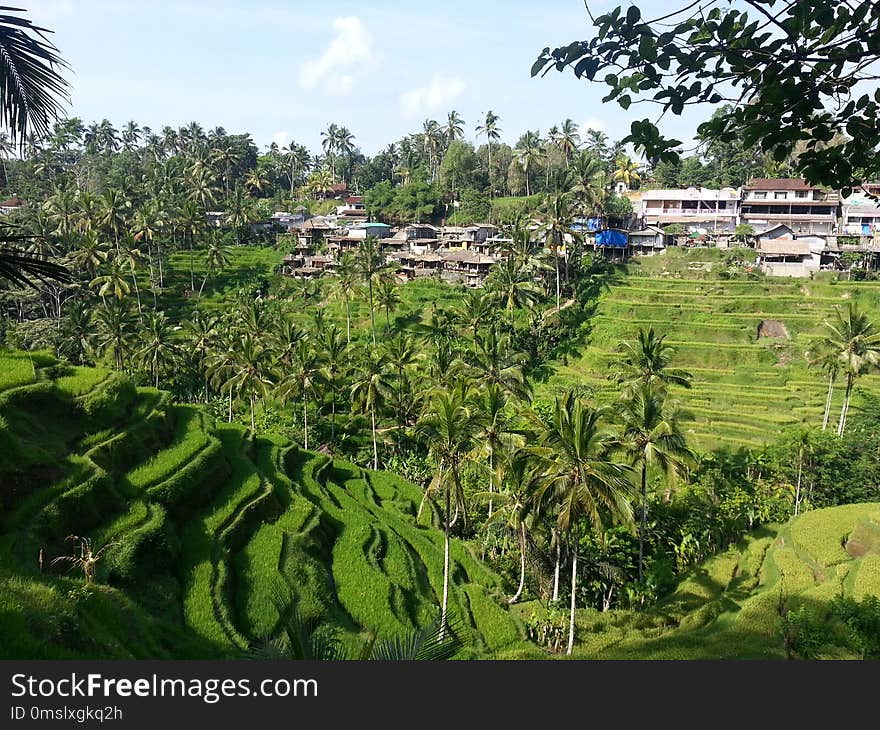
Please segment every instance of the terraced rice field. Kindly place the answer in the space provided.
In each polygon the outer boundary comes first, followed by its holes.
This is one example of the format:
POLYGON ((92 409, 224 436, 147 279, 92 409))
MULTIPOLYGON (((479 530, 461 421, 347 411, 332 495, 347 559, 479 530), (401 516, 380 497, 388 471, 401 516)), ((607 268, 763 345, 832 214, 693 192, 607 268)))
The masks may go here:
MULTIPOLYGON (((167 394, 150 388, 135 389, 124 376, 59 367, 48 360, 36 365, 11 355, 7 389, 0 394, 0 434, 18 457, 0 459, 0 657, 183 657, 240 656, 277 632, 279 617, 271 599, 278 586, 288 586, 303 617, 335 630, 350 647, 361 647, 367 636, 392 637, 426 625, 436 617, 442 592, 443 536, 430 509, 416 522, 421 490, 399 478, 305 451, 272 434, 258 436, 239 426, 215 423, 198 407, 172 404, 167 394), (64 538, 71 534, 90 536, 96 547, 114 543, 98 568, 98 585, 82 593, 82 580, 51 566, 50 559, 70 552, 64 538), (47 409, 59 417, 42 419, 47 409)), ((451 551, 454 579, 449 608, 465 630, 467 656, 490 656, 503 650, 529 651, 522 624, 502 603, 502 579, 483 566, 467 543, 455 541, 451 551)))
MULTIPOLYGON (((853 301, 880 318, 880 283, 836 283, 772 278, 736 281, 628 276, 602 296, 593 323, 593 334, 578 357, 554 364, 555 374, 535 388, 539 397, 548 398, 572 385, 588 386, 600 401, 610 401, 616 394, 614 362, 620 342, 633 339, 639 328, 652 327, 676 349, 674 365, 689 370, 694 376, 691 390, 677 389, 678 396, 695 418, 688 427, 693 445, 699 449, 755 447, 773 438, 781 427, 821 423, 827 384, 820 373, 807 367, 806 353, 810 339, 821 333, 823 320, 833 315, 835 308, 853 301), (782 322, 791 338, 758 337, 758 326, 767 319, 782 322)), ((859 382, 865 389, 880 390, 880 376, 868 375, 859 382)), ((832 413, 838 414, 843 388, 838 388, 832 413)))

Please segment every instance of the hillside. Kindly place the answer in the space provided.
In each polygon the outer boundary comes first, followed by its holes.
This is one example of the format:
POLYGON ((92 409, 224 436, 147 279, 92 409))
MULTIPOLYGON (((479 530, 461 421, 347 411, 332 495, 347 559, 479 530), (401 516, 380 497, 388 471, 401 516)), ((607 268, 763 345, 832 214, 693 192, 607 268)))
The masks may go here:
MULTIPOLYGON (((50 356, 7 352, 0 354, 0 650, 1 658, 187 658, 242 655, 252 643, 272 634, 278 618, 270 597, 280 580, 290 585, 303 615, 338 630, 346 642, 357 645, 368 632, 390 637, 432 621, 442 587, 443 533, 414 521, 422 491, 399 478, 301 450, 277 437, 254 434, 238 426, 214 423, 199 407, 173 404, 166 392, 133 386, 127 378, 98 369, 59 366, 50 356), (71 534, 91 537, 96 548, 115 542, 98 564, 96 586, 86 587, 78 570, 65 574, 49 560, 71 552, 64 539, 71 534)), ((454 584, 450 606, 467 633, 466 656, 490 656, 501 650, 528 650, 521 623, 495 599, 501 595, 501 581, 472 554, 468 544, 455 540, 452 550, 454 584)))
MULTIPOLYGON (((780 527, 764 528, 749 535, 737 547, 713 557, 691 574, 672 595, 643 613, 585 610, 578 612, 578 641, 573 658, 647 659, 786 658, 780 628, 779 604, 781 599, 790 611, 803 606, 820 621, 827 621, 829 601, 842 594, 862 601, 866 596, 880 597, 880 502, 830 508, 807 513, 780 527)), ((836 646, 826 646, 820 655, 843 658, 849 655, 836 646)), ((526 617, 535 607, 525 604, 516 608, 526 617)))
MULTIPOLYGON (((868 311, 876 311, 880 301, 880 282, 839 282, 770 278, 730 280, 686 270, 665 276, 658 269, 666 256, 658 256, 649 264, 635 264, 602 295, 592 325, 592 336, 579 355, 551 363, 553 374, 536 388, 538 396, 549 397, 571 385, 591 387, 600 400, 611 400, 616 394, 612 365, 619 342, 633 340, 639 328, 654 327, 675 349, 674 365, 688 370, 694 375, 691 391, 677 390, 682 402, 695 418, 687 427, 693 446, 706 450, 722 447, 756 446, 774 438, 780 427, 798 424, 821 424, 827 384, 820 371, 808 368, 805 355, 810 338, 821 333, 823 320, 833 315, 834 308, 855 301, 868 311), (758 337, 760 324, 770 320, 781 323, 788 336, 758 337), (648 265, 652 277, 639 270, 648 265)), ((860 386, 880 391, 880 376, 870 374, 859 381, 860 386)), ((836 418, 843 395, 843 387, 836 388, 832 418, 836 418)), ((678 264, 683 252, 669 251, 669 263, 678 264)))

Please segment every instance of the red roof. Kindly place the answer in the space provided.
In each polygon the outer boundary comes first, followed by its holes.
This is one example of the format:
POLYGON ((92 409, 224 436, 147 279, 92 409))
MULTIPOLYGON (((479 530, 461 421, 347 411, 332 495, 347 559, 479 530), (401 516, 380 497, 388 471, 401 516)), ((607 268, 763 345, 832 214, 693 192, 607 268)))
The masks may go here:
POLYGON ((0 207, 6 208, 17 207, 22 207, 25 203, 22 199, 17 196, 13 196, 13 197, 7 200, 0 202, 0 207))
POLYGON ((756 178, 746 185, 744 189, 751 190, 812 190, 817 188, 808 184, 803 179, 787 178, 772 179, 764 178, 756 178))
POLYGON ((364 202, 364 196, 349 196, 344 202, 351 204, 364 202))
POLYGON ((344 183, 337 183, 333 185, 332 189, 334 193, 342 193, 348 191, 347 185, 344 183))

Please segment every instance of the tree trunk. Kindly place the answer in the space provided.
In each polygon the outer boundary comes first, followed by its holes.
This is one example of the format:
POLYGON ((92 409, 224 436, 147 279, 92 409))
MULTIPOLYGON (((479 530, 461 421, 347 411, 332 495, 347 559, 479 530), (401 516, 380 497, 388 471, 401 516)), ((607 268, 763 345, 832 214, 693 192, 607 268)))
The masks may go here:
POLYGON ((308 430, 307 407, 307 400, 304 394, 303 403, 303 413, 304 435, 304 449, 308 451, 308 430))
POLYGON ((252 432, 255 432, 255 397, 251 394, 250 399, 251 428, 252 432))
POLYGON ((516 592, 512 597, 508 599, 508 604, 512 604, 519 600, 524 588, 525 574, 526 533, 525 527, 525 523, 521 521, 519 533, 520 551, 520 573, 519 584, 516 592))
POLYGON ((209 384, 208 380, 207 368, 205 371, 204 383, 205 387, 205 402, 207 405, 209 398, 209 384))
POLYGON ((559 265, 558 246, 553 251, 555 262, 556 288, 556 308, 558 313, 560 307, 560 274, 559 265))
MULTIPOLYGON (((490 449, 489 454, 489 490, 490 494, 494 494, 494 450, 490 449)), ((491 519, 493 514, 493 499, 490 498, 488 506, 488 518, 491 519)))
POLYGON ((646 464, 643 462, 641 472, 641 490, 642 506, 640 518, 639 533, 639 554, 638 573, 639 581, 642 581, 644 569, 644 535, 646 527, 647 508, 646 487, 646 464))
POLYGON ((447 625, 448 588, 449 584, 449 556, 450 552, 449 537, 450 490, 446 489, 446 506, 444 518, 444 563, 443 586, 441 613, 440 639, 442 640, 445 636, 447 625))
POLYGON ((231 387, 229 391, 228 406, 228 423, 232 423, 232 406, 233 404, 232 391, 231 387))
POLYGON ((832 403, 835 374, 832 372, 829 377, 829 384, 826 399, 823 421, 822 430, 826 431, 829 420, 832 403))
POLYGON ((803 457, 803 453, 800 449, 799 454, 798 469, 796 487, 794 511, 796 517, 799 513, 802 475, 803 457))
POLYGON ((200 299, 201 298, 204 287, 209 277, 210 273, 210 268, 207 272, 199 289, 197 297, 200 299))
POLYGON ((374 346, 376 345, 374 313, 373 298, 373 288, 372 275, 368 280, 369 299, 370 317, 371 325, 372 341, 374 346))
POLYGON ((559 598, 560 569, 561 561, 561 544, 558 535, 554 529, 554 535, 556 543, 556 557, 554 571, 554 580, 552 598, 551 597, 552 602, 557 602, 559 598))
POLYGON ((845 394, 837 431, 837 435, 840 436, 843 434, 845 428, 854 380, 853 374, 851 372, 847 374, 847 380, 845 394))
POLYGON ((572 565, 571 588, 570 613, 569 630, 569 634, 567 650, 566 654, 571 655, 573 649, 575 630, 576 587, 577 573, 577 553, 576 548, 572 550, 572 565))
POLYGON ((375 410, 374 404, 371 408, 371 422, 372 430, 373 452, 373 469, 378 471, 378 455, 376 431, 375 410))
POLYGON ((346 296, 345 299, 346 312, 347 324, 347 344, 351 344, 351 337, 350 333, 351 327, 351 323, 350 304, 348 296, 346 296))
POLYGON ((331 443, 335 443, 335 393, 331 395, 331 443))
POLYGON ((138 284, 136 275, 134 269, 132 269, 131 275, 136 296, 138 310, 139 314, 142 314, 142 307, 138 284))

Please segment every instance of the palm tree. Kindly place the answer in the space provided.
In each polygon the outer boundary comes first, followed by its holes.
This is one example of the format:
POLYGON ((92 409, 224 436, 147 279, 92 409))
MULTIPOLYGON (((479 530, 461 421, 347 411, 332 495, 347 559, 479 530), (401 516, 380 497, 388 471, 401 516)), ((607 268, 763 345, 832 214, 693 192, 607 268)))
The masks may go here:
POLYGON ((515 593, 507 600, 508 604, 514 604, 519 600, 524 589, 529 519, 533 513, 532 506, 535 494, 539 493, 544 481, 544 475, 542 466, 527 449, 517 448, 505 451, 501 464, 501 474, 499 482, 502 486, 499 494, 491 493, 489 499, 497 500, 499 505, 498 510, 487 521, 487 527, 493 523, 504 522, 504 527, 517 535, 520 555, 520 569, 518 586, 515 593))
POLYGON ((828 386, 824 408, 822 430, 826 431, 829 422, 833 398, 834 386, 841 367, 837 348, 829 343, 827 339, 818 339, 811 346, 808 356, 808 363, 812 366, 817 366, 828 374, 828 386))
POLYGON ((359 245, 356 255, 356 265, 359 276, 367 285, 372 337, 373 345, 376 346, 374 307, 374 282, 378 273, 384 268, 384 262, 381 253, 381 245, 376 237, 367 236, 359 245))
POLYGON ((137 269, 141 266, 142 260, 142 253, 133 239, 127 233, 123 240, 123 244, 120 248, 116 257, 124 267, 128 267, 136 297, 138 312, 142 312, 141 302, 137 277, 137 269))
POLYGON ((477 337, 475 350, 467 359, 474 381, 486 386, 495 385, 507 394, 522 402, 529 402, 531 394, 530 385, 526 379, 523 370, 528 361, 528 355, 523 352, 510 352, 509 340, 504 347, 505 354, 502 354, 502 341, 495 327, 489 327, 486 332, 477 337))
POLYGON ((608 183, 603 164, 599 158, 590 150, 585 150, 578 153, 573 159, 570 167, 572 182, 571 192, 579 203, 582 216, 596 215, 600 216, 604 214, 608 183))
POLYGON ((525 177, 526 189, 526 196, 530 195, 530 181, 532 166, 542 157, 541 146, 541 141, 539 132, 526 131, 516 145, 515 153, 515 157, 522 169, 525 177))
MULTIPOLYGON (((568 192, 556 191, 546 197, 541 213, 542 220, 539 232, 547 248, 553 257, 555 267, 556 287, 556 307, 558 312, 561 305, 560 287, 559 251, 565 244, 567 238, 575 239, 579 235, 572 230, 573 213, 571 196, 568 192)), ((568 251, 564 255, 567 270, 568 251)))
POLYGON ((444 520, 444 558, 443 589, 441 607, 441 638, 447 626, 450 567, 450 529, 452 522, 453 507, 466 516, 466 508, 459 470, 464 455, 470 450, 474 431, 472 410, 469 404, 469 393, 464 383, 460 382, 455 387, 438 391, 429 399, 417 425, 417 431, 423 438, 437 466, 437 471, 425 494, 442 492, 445 501, 444 520))
POLYGON ((96 275, 89 283, 89 288, 97 290, 98 295, 104 298, 109 295, 114 296, 117 300, 121 300, 131 292, 131 287, 126 278, 123 268, 124 264, 120 257, 114 257, 110 262, 105 273, 96 275))
POLYGON ((335 184, 335 167, 334 160, 337 149, 339 128, 335 123, 331 123, 326 131, 321 133, 322 145, 325 155, 331 163, 329 168, 332 172, 332 179, 335 184))
POLYGON ((179 349, 173 340, 171 324, 163 312, 149 312, 143 322, 142 341, 141 347, 134 353, 135 359, 141 367, 152 374, 154 387, 159 388, 160 373, 172 370, 178 359, 179 349))
POLYGON ((521 431, 514 428, 508 407, 508 396, 498 383, 490 383, 475 394, 473 398, 474 428, 474 440, 476 447, 472 455, 479 460, 486 457, 488 464, 489 486, 488 518, 491 518, 493 513, 493 495, 498 491, 495 479, 498 455, 506 448, 512 447, 521 431))
POLYGON ((96 278, 98 268, 107 258, 108 254, 106 245, 99 240, 96 232, 89 232, 81 237, 74 247, 67 253, 67 259, 78 269, 85 272, 90 280, 96 278))
POLYGON ((293 198, 296 183, 309 168, 311 161, 311 157, 308 151, 304 146, 291 141, 289 145, 282 149, 282 153, 286 156, 290 171, 290 194, 293 198))
POLYGON ((480 327, 490 323, 494 310, 490 295, 476 289, 468 289, 461 300, 453 309, 453 313, 461 325, 469 330, 473 349, 475 352, 477 347, 477 339, 480 327))
POLYGON ((96 351, 99 356, 111 355, 116 369, 122 370, 126 359, 130 351, 134 330, 135 323, 128 309, 119 303, 97 307, 93 314, 94 345, 96 351))
POLYGON ((683 476, 686 472, 688 463, 695 458, 686 443, 686 439, 680 428, 680 422, 691 417, 668 400, 666 389, 653 384, 641 383, 630 398, 621 399, 617 409, 622 425, 622 434, 613 444, 628 460, 633 467, 640 470, 641 513, 639 523, 639 555, 638 570, 639 580, 643 580, 644 564, 644 540, 647 523, 647 471, 649 467, 661 469, 670 479, 683 476))
POLYGON ((391 404, 396 412, 398 427, 398 450, 400 450, 401 432, 408 424, 408 416, 417 413, 417 404, 419 400, 412 391, 412 382, 408 375, 408 370, 422 357, 418 343, 412 335, 402 335, 398 334, 387 342, 384 347, 384 351, 389 368, 395 373, 394 384, 391 394, 393 399, 391 404))
POLYGON ((351 391, 352 404, 359 408, 361 412, 369 412, 371 420, 371 427, 373 450, 373 469, 379 469, 377 438, 377 410, 382 404, 390 388, 387 378, 387 356, 381 351, 375 350, 371 353, 367 352, 359 368, 356 369, 351 391))
POLYGON ((425 120, 423 125, 422 142, 430 163, 431 169, 431 178, 432 182, 436 179, 443 147, 445 136, 439 124, 436 120, 425 120))
POLYGON ((488 150, 488 173, 490 185, 490 197, 494 197, 494 187, 492 184, 492 143, 498 141, 502 130, 497 126, 501 118, 490 110, 486 113, 484 123, 477 126, 475 131, 478 136, 485 136, 487 140, 488 150))
POLYGON ((615 169, 613 174, 613 178, 618 181, 623 182, 628 188, 640 180, 639 169, 638 165, 626 155, 621 155, 615 159, 615 169))
POLYGON ((568 165, 572 156, 577 150, 580 143, 580 136, 578 130, 578 125, 570 119, 566 118, 560 127, 555 140, 564 157, 566 165, 568 165))
POLYGON ((391 329, 390 324, 390 313, 395 310, 402 300, 398 291, 398 286, 392 277, 384 277, 379 280, 377 286, 376 297, 378 305, 384 308, 386 316, 386 332, 390 333, 391 329))
POLYGON ((230 397, 233 392, 246 396, 250 407, 251 430, 256 431, 255 416, 255 404, 257 399, 265 394, 267 387, 271 382, 269 377, 271 353, 249 332, 245 332, 240 338, 232 353, 231 370, 221 389, 230 393, 230 397))
POLYGON ((633 489, 630 477, 632 470, 629 466, 611 461, 607 453, 611 435, 601 427, 608 413, 607 408, 592 409, 570 391, 561 398, 557 397, 552 418, 541 435, 542 447, 537 452, 545 461, 549 477, 543 481, 536 497, 537 501, 549 500, 558 505, 557 528, 560 534, 565 536, 572 552, 571 595, 567 655, 572 653, 574 640, 577 576, 577 532, 582 520, 587 520, 591 527, 601 534, 610 521, 631 522, 633 489))
POLYGON ((187 323, 187 350, 195 359, 199 367, 204 374, 204 399, 207 404, 209 395, 209 362, 218 338, 218 328, 220 321, 216 315, 206 314, 199 310, 195 310, 187 323))
POLYGON ((330 391, 331 417, 331 442, 335 441, 336 409, 336 403, 339 391, 348 368, 350 349, 347 341, 343 341, 342 334, 336 326, 332 325, 321 333, 319 341, 320 347, 321 379, 330 391))
POLYGON ((619 349, 621 356, 617 364, 619 370, 618 381, 624 384, 624 394, 633 391, 642 384, 664 386, 675 385, 690 388, 692 376, 690 372, 669 367, 675 351, 671 346, 665 344, 666 335, 657 336, 652 326, 649 330, 640 329, 635 343, 627 342, 621 343, 619 349))
POLYGON ((303 447, 308 451, 309 445, 308 404, 310 394, 315 395, 317 382, 320 374, 320 362, 319 357, 312 344, 308 339, 301 339, 294 348, 293 368, 292 372, 280 374, 280 380, 277 391, 283 403, 293 397, 298 397, 302 400, 303 412, 303 447))
MULTIPOLYGON (((4 59, 0 69, 0 125, 10 130, 13 141, 17 141, 22 148, 28 136, 32 134, 39 138, 47 137, 50 133, 50 121, 62 118, 62 103, 69 103, 68 83, 58 71, 70 68, 57 53, 58 49, 47 40, 46 31, 20 15, 2 14, 0 18, 0 55, 4 59)), ((17 9, 5 7, 6 11, 23 12, 17 9)))
POLYGON ((826 347, 836 352, 840 367, 846 376, 846 388, 837 430, 838 436, 842 435, 845 429, 853 387, 856 379, 871 369, 880 366, 880 333, 865 313, 851 302, 844 311, 838 308, 833 322, 825 321, 826 333, 825 339, 826 347))
POLYGON ((241 235, 242 231, 254 220, 254 216, 252 208, 253 203, 242 187, 236 187, 232 195, 228 196, 227 201, 227 210, 223 220, 234 230, 237 244, 242 244, 241 235))
POLYGON ((358 262, 350 252, 344 252, 339 258, 337 269, 338 277, 335 283, 335 291, 339 297, 343 299, 346 312, 346 340, 350 345, 351 339, 351 315, 350 304, 353 294, 357 291, 358 279, 358 262))
POLYGON ((448 113, 446 124, 442 128, 442 132, 445 137, 447 147, 454 141, 463 137, 464 131, 463 129, 464 121, 457 111, 453 110, 448 113))
POLYGON ((216 236, 212 236, 208 244, 206 255, 206 273, 198 292, 198 297, 201 297, 205 284, 209 278, 214 272, 223 270, 229 263, 229 258, 231 254, 231 249, 227 246, 223 245, 220 239, 216 236))
MULTIPOLYGON (((346 171, 350 174, 353 154, 355 153, 354 136, 346 127, 338 127, 336 134, 335 150, 341 155, 346 158, 346 171)), ((343 182, 347 181, 345 174, 343 172, 343 182)))
POLYGON ((126 213, 131 207, 131 203, 124 193, 115 189, 108 189, 101 195, 101 211, 98 223, 113 237, 118 254, 120 236, 127 227, 126 213))
POLYGON ((516 308, 522 307, 537 301, 540 293, 527 267, 513 257, 508 257, 496 263, 487 279, 487 287, 498 303, 508 310, 512 333, 515 329, 514 313, 516 308))

